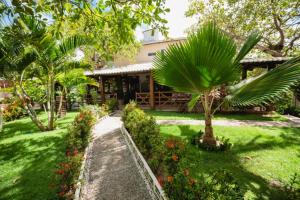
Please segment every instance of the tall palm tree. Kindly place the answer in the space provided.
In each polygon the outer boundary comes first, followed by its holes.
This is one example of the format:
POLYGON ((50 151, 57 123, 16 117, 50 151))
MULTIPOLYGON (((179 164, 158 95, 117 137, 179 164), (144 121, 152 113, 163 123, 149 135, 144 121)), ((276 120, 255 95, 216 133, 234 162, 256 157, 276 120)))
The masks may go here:
POLYGON ((256 78, 240 82, 241 68, 240 62, 259 41, 261 37, 256 33, 251 33, 238 52, 236 43, 213 23, 208 23, 200 28, 196 33, 189 36, 186 42, 170 46, 163 54, 159 53, 154 60, 154 67, 153 76, 158 83, 171 87, 176 91, 192 93, 192 100, 188 103, 191 108, 200 98, 205 114, 205 132, 202 138, 202 142, 208 145, 218 145, 213 133, 212 120, 214 112, 225 102, 229 103, 234 106, 246 106, 262 104, 269 102, 275 99, 285 92, 300 79, 300 57, 295 58, 256 78), (225 85, 226 85, 228 95, 220 101, 216 101, 218 90, 225 85), (213 104, 217 103, 218 104, 213 110, 213 104))
POLYGON ((17 52, 17 61, 14 55, 8 51, 11 46, 9 45, 1 45, 5 42, 0 43, 0 50, 4 49, 4 56, 1 56, 0 64, 3 72, 12 72, 9 74, 17 74, 21 98, 29 105, 26 108, 33 121, 42 131, 51 130, 55 129, 55 83, 58 74, 65 71, 82 66, 79 62, 71 59, 74 52, 78 47, 92 43, 91 41, 80 35, 74 35, 67 38, 58 39, 46 30, 45 25, 31 16, 24 16, 10 27, 3 29, 3 34, 9 33, 7 37, 12 41, 15 39, 11 37, 16 31, 23 34, 22 35, 18 34, 16 39, 20 47, 17 52), (30 70, 33 64, 39 69, 37 74, 31 74, 34 76, 43 76, 47 87, 48 124, 45 126, 38 120, 34 110, 29 107, 31 107, 30 102, 25 100, 30 98, 23 87, 22 83, 27 71, 25 70, 30 70))

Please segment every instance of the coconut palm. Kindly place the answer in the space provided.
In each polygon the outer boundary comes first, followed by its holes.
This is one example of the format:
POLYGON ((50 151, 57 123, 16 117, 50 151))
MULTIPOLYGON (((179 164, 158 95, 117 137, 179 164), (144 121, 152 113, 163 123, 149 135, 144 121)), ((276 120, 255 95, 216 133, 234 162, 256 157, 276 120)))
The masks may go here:
POLYGON ((234 106, 249 106, 267 103, 275 99, 288 90, 290 86, 294 85, 300 79, 300 57, 295 58, 256 78, 240 82, 241 68, 240 62, 259 41, 261 37, 256 33, 251 33, 238 52, 236 43, 213 23, 208 23, 200 28, 197 32, 189 36, 186 42, 170 46, 164 53, 158 53, 154 60, 154 67, 153 76, 158 83, 173 88, 175 91, 192 93, 192 100, 188 103, 191 108, 200 98, 205 114, 205 132, 202 138, 202 142, 208 145, 216 145, 217 143, 213 133, 212 122, 212 118, 215 111, 225 102, 229 103, 234 106), (218 92, 223 85, 228 86, 226 92, 228 95, 223 99, 216 101, 218 92))

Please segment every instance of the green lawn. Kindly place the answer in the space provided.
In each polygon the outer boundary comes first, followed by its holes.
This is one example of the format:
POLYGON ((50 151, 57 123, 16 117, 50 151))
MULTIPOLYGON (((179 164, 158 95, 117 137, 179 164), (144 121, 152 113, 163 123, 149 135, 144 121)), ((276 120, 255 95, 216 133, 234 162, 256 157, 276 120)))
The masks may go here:
MULTIPOLYGON (((57 130, 43 133, 37 130, 29 118, 25 118, 4 124, 4 130, 0 134, 0 199, 27 200, 40 200, 55 199, 55 180, 53 179, 54 171, 58 162, 64 158, 64 138, 67 128, 74 118, 77 113, 68 113, 66 117, 57 121, 58 126, 57 130)), ((42 118, 46 119, 46 116, 42 114, 42 118)))
MULTIPOLYGON (((248 120, 269 121, 288 121, 288 119, 276 113, 271 114, 273 115, 263 116, 265 115, 247 114, 215 114, 214 119, 219 120, 248 120)), ((161 120, 170 120, 174 119, 185 120, 194 119, 199 120, 204 119, 204 115, 203 114, 191 113, 182 113, 170 111, 161 111, 149 110, 145 110, 146 113, 155 117, 156 119, 161 120)))
MULTIPOLYGON (((232 172, 239 182, 242 187, 247 189, 246 195, 247 199, 281 199, 279 194, 269 187, 270 180, 279 180, 288 181, 291 175, 296 172, 300 174, 300 129, 294 128, 259 127, 224 127, 216 126, 214 128, 216 135, 228 137, 234 145, 230 151, 216 153, 203 151, 189 144, 187 148, 186 157, 183 161, 183 167, 187 167, 191 170, 193 175, 197 176, 203 173, 205 174, 217 169, 226 169, 232 172)), ((170 125, 166 126, 160 126, 161 134, 167 137, 171 136, 176 136, 187 139, 198 132, 202 126, 185 126, 170 125)))

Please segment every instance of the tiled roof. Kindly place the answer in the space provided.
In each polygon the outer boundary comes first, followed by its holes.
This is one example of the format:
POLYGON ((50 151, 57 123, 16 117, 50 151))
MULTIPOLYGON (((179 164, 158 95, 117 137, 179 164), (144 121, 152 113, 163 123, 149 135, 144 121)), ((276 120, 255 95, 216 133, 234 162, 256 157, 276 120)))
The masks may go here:
POLYGON ((271 57, 269 58, 246 58, 240 61, 242 62, 239 63, 244 64, 249 63, 249 64, 253 63, 257 63, 272 62, 279 62, 286 61, 292 58, 288 57, 271 57))
POLYGON ((129 73, 134 73, 149 72, 152 68, 152 63, 142 63, 140 64, 134 64, 125 66, 117 67, 105 67, 101 69, 98 69, 93 71, 89 71, 85 72, 85 75, 89 76, 94 75, 113 75, 129 73))
MULTIPOLYGON (((88 76, 97 75, 114 75, 123 74, 138 73, 149 72, 151 71, 153 67, 151 62, 149 63, 144 63, 127 65, 127 66, 116 67, 114 66, 110 67, 106 67, 92 71, 88 71, 84 73, 88 76)), ((290 59, 291 58, 285 57, 273 57, 271 58, 247 58, 242 60, 241 63, 242 64, 260 63, 275 62, 281 63, 290 59)))

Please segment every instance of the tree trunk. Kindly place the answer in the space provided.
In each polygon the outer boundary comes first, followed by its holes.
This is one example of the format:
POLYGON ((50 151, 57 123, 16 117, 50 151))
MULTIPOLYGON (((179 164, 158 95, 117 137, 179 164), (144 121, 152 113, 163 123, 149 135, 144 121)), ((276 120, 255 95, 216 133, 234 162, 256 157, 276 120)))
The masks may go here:
POLYGON ((214 145, 214 147, 217 143, 217 142, 215 138, 213 133, 212 122, 211 114, 209 113, 210 114, 205 114, 205 132, 203 136, 202 137, 202 142, 208 145, 214 145))
POLYGON ((211 111, 213 100, 214 99, 210 99, 210 95, 209 97, 210 92, 205 92, 204 97, 202 100, 203 108, 204 106, 205 116, 205 131, 203 136, 202 137, 202 143, 212 146, 214 146, 218 143, 217 142, 215 138, 213 133, 212 122, 212 115, 211 111))
POLYGON ((22 102, 23 105, 27 113, 31 119, 34 124, 38 127, 40 131, 45 132, 43 131, 48 131, 48 128, 39 120, 35 111, 28 96, 25 91, 22 84, 23 75, 23 73, 19 82, 20 90, 21 93, 18 92, 16 85, 14 85, 14 88, 17 95, 22 102))
POLYGON ((65 92, 65 88, 63 88, 61 92, 61 95, 59 100, 59 104, 57 112, 59 119, 62 115, 62 109, 63 103, 65 92))
POLYGON ((48 116, 48 128, 49 130, 53 130, 55 128, 54 124, 55 110, 55 87, 53 70, 51 70, 48 76, 48 109, 49 107, 48 116))

